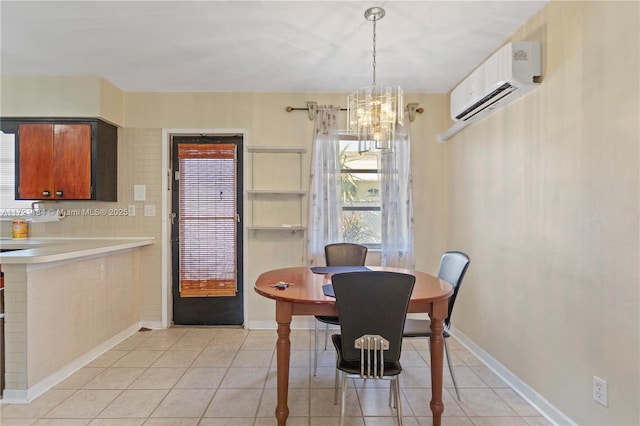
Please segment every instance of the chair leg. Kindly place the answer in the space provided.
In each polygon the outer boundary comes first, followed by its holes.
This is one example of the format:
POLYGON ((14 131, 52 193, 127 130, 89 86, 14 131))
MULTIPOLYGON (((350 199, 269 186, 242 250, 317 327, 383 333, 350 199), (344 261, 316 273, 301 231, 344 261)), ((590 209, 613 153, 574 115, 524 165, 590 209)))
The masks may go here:
POLYGON ((399 375, 398 375, 393 379, 395 392, 394 391, 395 396, 395 400, 397 412, 398 426, 402 426, 402 414, 401 399, 400 390, 399 375))
POLYGON ((342 390, 341 394, 340 417, 339 426, 344 426, 345 419, 346 405, 347 378, 346 373, 342 372, 341 377, 342 382, 341 385, 342 390))
POLYGON ((328 339, 329 329, 329 324, 325 324, 325 335, 324 350, 328 349, 327 348, 328 339))
POLYGON ((449 352, 447 341, 446 337, 444 340, 445 353, 447 358, 447 361, 454 386, 458 400, 461 401, 458 388, 453 369, 449 352))
MULTIPOLYGON (((334 405, 337 405, 338 401, 338 388, 340 379, 339 372, 339 371, 336 367, 335 371, 334 384, 334 405)), ((336 365, 337 363, 337 355, 336 357, 336 365)))
POLYGON ((317 370, 318 350, 318 322, 320 322, 316 319, 314 319, 315 324, 314 329, 314 366, 313 375, 316 376, 317 370))

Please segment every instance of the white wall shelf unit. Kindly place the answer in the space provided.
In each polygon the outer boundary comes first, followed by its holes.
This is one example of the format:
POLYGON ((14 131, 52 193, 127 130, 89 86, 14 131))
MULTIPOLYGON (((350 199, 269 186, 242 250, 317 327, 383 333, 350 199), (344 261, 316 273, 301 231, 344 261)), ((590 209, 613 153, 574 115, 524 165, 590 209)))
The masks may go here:
POLYGON ((304 201, 307 191, 302 188, 304 168, 303 160, 307 151, 307 147, 291 146, 247 146, 247 151, 251 154, 249 187, 246 192, 250 200, 251 212, 251 219, 247 229, 255 235, 256 231, 299 232, 303 236, 306 228, 303 224, 304 201))

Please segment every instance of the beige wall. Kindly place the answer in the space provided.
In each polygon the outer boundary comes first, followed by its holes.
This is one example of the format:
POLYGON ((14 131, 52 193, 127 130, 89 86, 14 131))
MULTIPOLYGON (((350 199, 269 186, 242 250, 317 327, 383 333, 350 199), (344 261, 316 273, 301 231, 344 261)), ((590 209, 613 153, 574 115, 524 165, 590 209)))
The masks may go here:
POLYGON ((458 299, 454 325, 579 425, 640 425, 639 408, 640 321, 639 312, 639 96, 639 2, 552 2, 513 36, 513 40, 538 40, 542 42, 543 81, 541 87, 495 114, 461 132, 447 143, 448 229, 450 246, 468 251, 472 261, 464 287, 458 299), (592 401, 592 378, 595 374, 608 382, 609 408, 601 406, 592 401))

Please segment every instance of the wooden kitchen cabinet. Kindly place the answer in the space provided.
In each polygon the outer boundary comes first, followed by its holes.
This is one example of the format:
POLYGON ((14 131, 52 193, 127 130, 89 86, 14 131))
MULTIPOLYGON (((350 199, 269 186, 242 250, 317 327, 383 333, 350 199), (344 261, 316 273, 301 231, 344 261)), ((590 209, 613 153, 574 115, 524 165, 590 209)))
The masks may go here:
POLYGON ((16 128, 16 199, 29 200, 90 200, 117 201, 117 127, 97 119, 75 119, 21 120, 17 119, 13 123, 3 120, 3 127, 16 128))

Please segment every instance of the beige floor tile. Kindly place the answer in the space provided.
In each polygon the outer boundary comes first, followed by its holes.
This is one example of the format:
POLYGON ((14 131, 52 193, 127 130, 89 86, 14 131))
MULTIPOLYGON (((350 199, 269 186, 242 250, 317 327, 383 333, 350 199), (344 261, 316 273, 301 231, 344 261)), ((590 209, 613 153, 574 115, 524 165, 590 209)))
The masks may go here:
POLYGON ((131 389, 171 389, 177 382, 187 369, 183 367, 166 368, 162 367, 159 368, 152 367, 145 370, 128 388, 131 389))
MULTIPOLYGON (((469 418, 465 416, 463 417, 449 417, 443 416, 441 419, 441 426, 472 426, 473 424, 469 418)), ((431 416, 429 417, 417 417, 418 424, 421 426, 433 426, 433 420, 431 416)))
POLYGON ((493 389, 460 389, 461 399, 459 403, 464 412, 470 417, 501 417, 516 416, 516 414, 493 389))
POLYGON ((333 388, 335 380, 335 366, 331 367, 319 367, 317 368, 317 372, 316 376, 311 375, 310 380, 310 386, 313 388, 333 388))
POLYGON ((0 406, 0 415, 3 422, 13 418, 29 419, 33 419, 33 422, 44 415, 74 393, 74 390, 63 390, 53 389, 40 396, 30 403, 28 404, 4 404, 0 406))
POLYGON ((125 390, 98 415, 99 418, 147 418, 169 391, 167 390, 125 390))
MULTIPOLYGON (((453 369, 457 383, 459 388, 487 388, 488 386, 470 367, 455 367, 454 365, 453 369)), ((452 389, 454 388, 452 379, 448 367, 445 367, 443 372, 444 384, 445 387, 452 389)))
POLYGON ((128 338, 115 346, 112 350, 121 351, 127 351, 136 349, 142 342, 146 341, 147 336, 138 333, 128 338))
POLYGON ((249 388, 256 389, 262 389, 265 385, 269 369, 266 367, 245 367, 241 368, 229 368, 226 375, 219 387, 228 389, 233 388, 241 388, 245 389, 249 388))
POLYGON ((179 380, 175 385, 174 388, 179 389, 185 388, 200 389, 207 388, 214 389, 218 388, 227 371, 227 368, 188 368, 179 380))
MULTIPOLYGON (((273 422, 270 418, 268 423, 258 423, 259 419, 258 418, 254 424, 254 419, 250 417, 246 418, 204 418, 200 421, 199 426, 255 426, 259 424, 270 425, 276 425, 274 416, 273 422)), ((289 418, 286 424, 292 425, 289 418)))
MULTIPOLYGON (((309 389, 296 389, 290 392, 288 404, 290 417, 309 417, 309 389)), ((275 389, 266 389, 262 396, 257 416, 262 417, 273 418, 277 402, 277 393, 275 389)))
POLYGON ((39 419, 35 418, 10 418, 0 417, 0 424, 3 426, 29 426, 34 424, 39 419))
POLYGON ((152 364, 153 367, 189 367, 198 356, 200 353, 200 351, 167 351, 152 364))
POLYGON ((112 367, 148 367, 152 365, 159 357, 163 355, 164 351, 132 350, 114 363, 112 367))
POLYGON ((62 419, 45 419, 44 418, 37 420, 34 424, 34 426, 46 425, 53 426, 85 426, 90 423, 90 419, 78 419, 74 418, 62 419))
POLYGON ((213 389, 172 389, 151 415, 151 417, 170 417, 174 418, 193 417, 201 417, 209 404, 215 392, 213 389))
POLYGON ((201 424, 199 418, 148 418, 144 424, 144 426, 195 426, 201 424))
POLYGON ((254 418, 257 412, 260 400, 262 396, 262 389, 221 389, 217 391, 203 417, 223 417, 240 418, 245 417, 254 418))
POLYGON ((145 420, 144 418, 131 418, 109 419, 102 419, 98 418, 100 419, 95 419, 90 422, 88 426, 140 426, 144 424, 145 420))
MULTIPOLYGON (((339 424, 339 417, 310 417, 310 426, 335 426, 339 424)), ((345 426, 365 426, 364 417, 353 416, 345 416, 345 426)))
POLYGON ((505 382, 486 366, 475 366, 470 368, 490 387, 492 388, 509 387, 505 382))
POLYGON ((180 337, 150 337, 138 345, 135 349, 138 350, 144 350, 163 351, 167 350, 177 343, 180 337))
POLYGON ((526 426, 526 422, 522 418, 518 417, 470 417, 473 424, 477 426, 526 426))
POLYGON ((241 350, 266 350, 271 351, 275 350, 276 342, 276 335, 271 334, 271 332, 269 336, 258 336, 254 337, 252 332, 245 340, 241 346, 241 350))
MULTIPOLYGON (((401 389, 401 391, 404 395, 414 415, 418 417, 431 417, 432 413, 430 409, 430 401, 432 396, 431 389, 401 389)), ((443 417, 466 417, 466 414, 458 404, 458 402, 447 390, 443 390, 442 396, 444 407, 443 417)))
MULTIPOLYGON (((339 399, 338 404, 334 404, 334 389, 323 389, 311 389, 310 396, 310 415, 313 417, 326 417, 328 416, 337 418, 340 414, 339 399)), ((356 391, 352 386, 348 387, 346 396, 347 402, 345 410, 348 417, 361 417, 362 413, 358 401, 356 391)))
POLYGON ((125 368, 110 368, 105 370, 98 375, 84 386, 84 389, 125 389, 143 373, 145 369, 143 368, 133 368, 127 367, 125 368))
MULTIPOLYGON (((397 417, 370 417, 364 416, 365 426, 398 426, 397 417)), ((413 417, 403 417, 403 426, 418 426, 417 420, 413 417)))
POLYGON ((506 402, 517 414, 517 415, 522 417, 526 416, 533 417, 540 416, 540 413, 528 404, 523 398, 510 388, 498 388, 493 390, 503 398, 506 402))
POLYGON ((54 387, 56 389, 70 389, 75 390, 80 389, 93 379, 99 374, 103 372, 106 368, 96 368, 86 367, 79 370, 54 387))
POLYGON ((550 426, 553 424, 546 419, 546 418, 538 416, 539 417, 522 417, 526 424, 530 426, 550 426))
POLYGON ((400 379, 401 387, 406 388, 431 388, 431 372, 429 367, 403 366, 403 370, 400 379))
POLYGON ((206 337, 203 338, 199 337, 190 337, 187 335, 179 340, 172 346, 168 350, 195 350, 200 351, 207 347, 211 339, 206 337))
POLYGON ((233 350, 219 350, 214 348, 208 347, 201 352, 194 361, 191 366, 194 367, 229 367, 235 358, 237 351, 233 350))
POLYGON ((128 350, 117 350, 113 349, 106 352, 85 366, 87 367, 111 367, 115 362, 128 353, 128 350))
MULTIPOLYGON (((291 367, 289 373, 289 388, 292 389, 309 388, 310 380, 313 376, 310 377, 310 369, 307 367, 291 367)), ((271 366, 265 387, 269 389, 277 389, 277 369, 271 366)))
MULTIPOLYGON (((357 389, 358 401, 361 407, 362 413, 365 418, 365 423, 368 425, 366 418, 379 416, 395 418, 397 416, 396 409, 389 405, 389 381, 377 381, 380 382, 386 383, 386 387, 382 388, 376 388, 366 387, 357 389)), ((404 397, 402 397, 403 409, 405 414, 410 414, 412 413, 410 405, 407 402, 404 397)))
POLYGON ((237 353, 231 365, 233 367, 250 367, 267 366, 271 365, 271 363, 275 355, 275 350, 241 350, 237 352, 237 353))
POLYGON ((64 419, 71 418, 86 418, 90 419, 94 418, 120 394, 121 390, 79 390, 47 413, 44 418, 64 419))

